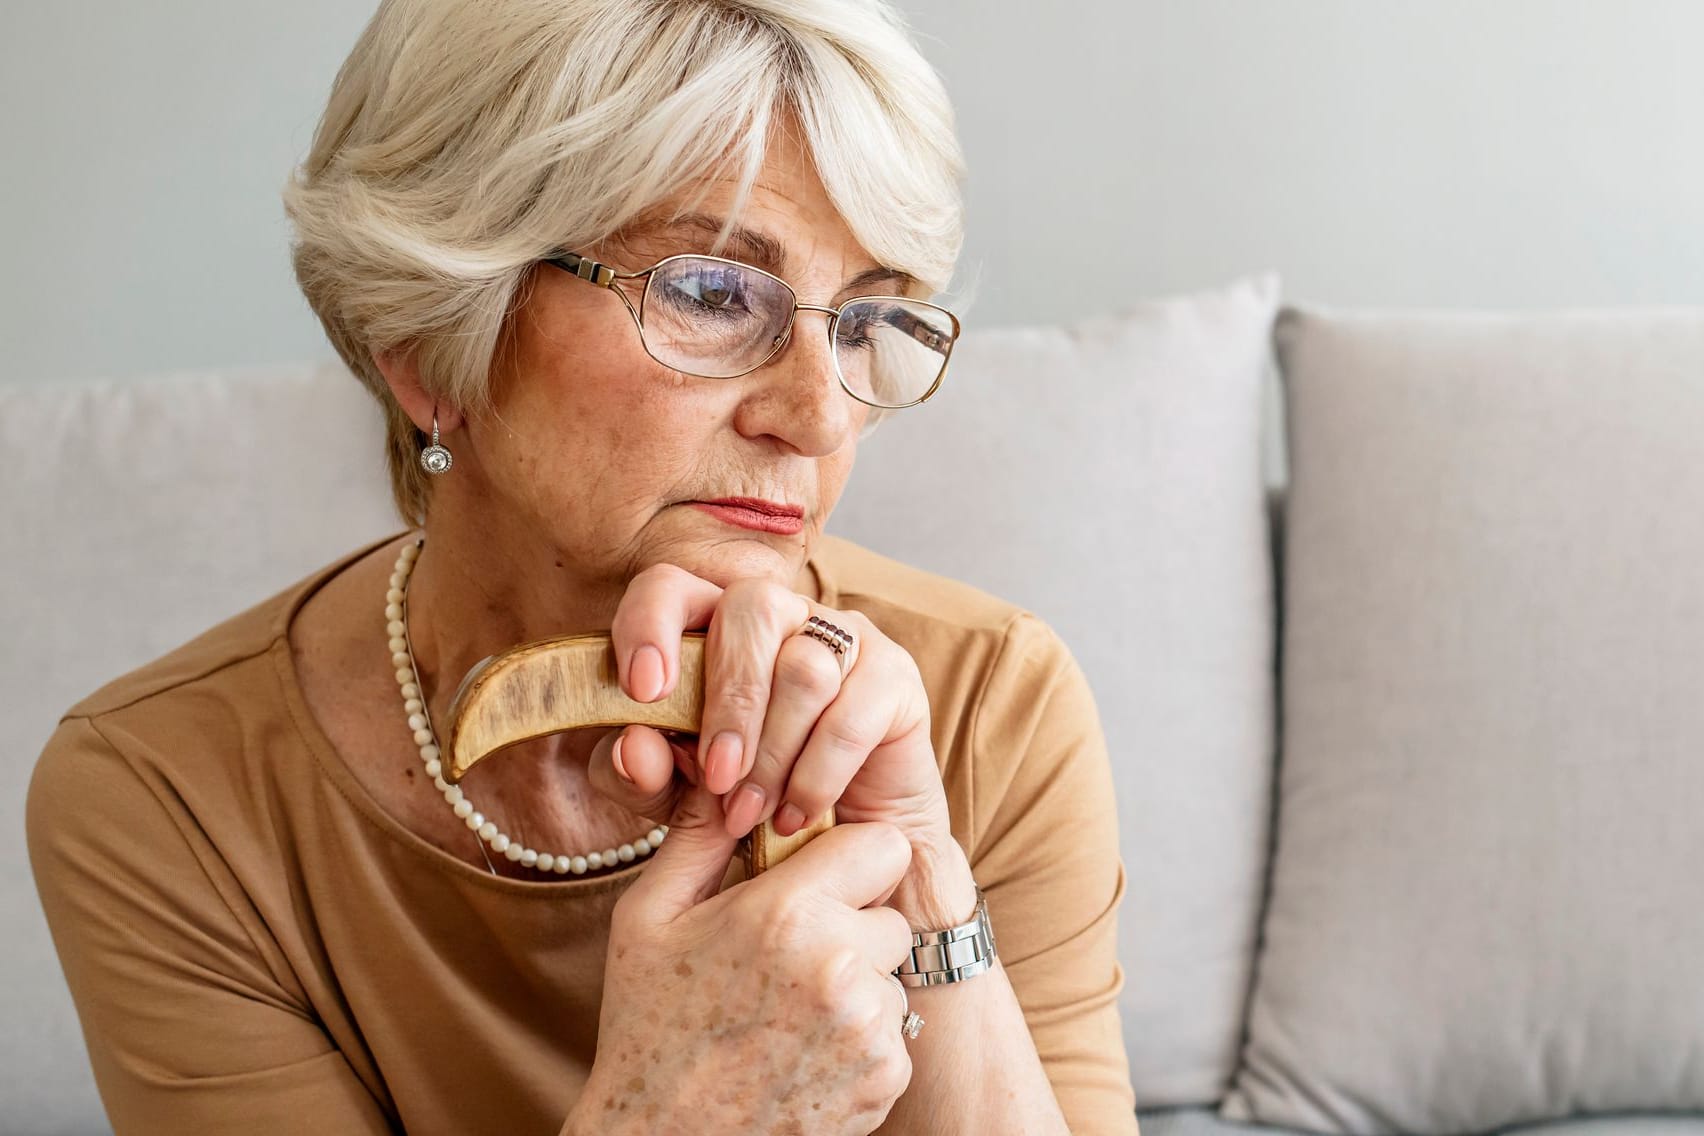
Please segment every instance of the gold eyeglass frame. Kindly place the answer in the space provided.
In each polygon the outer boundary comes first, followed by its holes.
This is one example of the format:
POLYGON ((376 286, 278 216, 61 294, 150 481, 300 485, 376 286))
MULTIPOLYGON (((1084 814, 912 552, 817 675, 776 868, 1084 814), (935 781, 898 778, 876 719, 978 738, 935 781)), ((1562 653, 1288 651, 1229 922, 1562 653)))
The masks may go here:
POLYGON ((731 379, 750 374, 773 360, 789 343, 799 310, 829 314, 827 329, 837 380, 846 394, 871 407, 893 410, 917 405, 932 397, 941 386, 962 327, 956 314, 938 305, 908 297, 883 295, 854 297, 838 308, 798 303, 797 293, 785 280, 758 267, 737 260, 705 254, 674 254, 636 272, 622 272, 578 253, 564 252, 542 258, 542 262, 557 267, 580 279, 616 293, 632 316, 647 354, 665 367, 704 378, 731 379), (679 259, 717 262, 765 276, 779 284, 793 300, 793 309, 767 355, 751 367, 732 375, 703 375, 682 369, 656 356, 646 338, 642 316, 653 273, 679 259), (835 337, 843 308, 863 301, 888 300, 926 307, 944 314, 951 323, 952 332, 943 345, 941 333, 918 318, 903 329, 911 338, 942 355, 941 368, 927 391, 913 401, 896 405, 876 403, 862 397, 851 389, 840 367, 835 337), (615 286, 619 280, 646 278, 637 309, 625 290, 615 286))

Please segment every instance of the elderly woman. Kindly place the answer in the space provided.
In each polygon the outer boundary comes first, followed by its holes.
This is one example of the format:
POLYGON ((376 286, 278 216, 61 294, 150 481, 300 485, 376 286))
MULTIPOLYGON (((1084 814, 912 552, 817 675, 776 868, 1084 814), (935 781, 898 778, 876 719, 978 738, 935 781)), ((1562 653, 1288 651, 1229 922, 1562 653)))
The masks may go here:
POLYGON ((925 298, 945 285, 960 243, 959 156, 944 92, 890 10, 869 0, 385 0, 340 73, 311 153, 287 191, 299 281, 334 345, 386 410, 393 491, 409 529, 358 550, 72 708, 40 761, 27 804, 32 862, 107 1108, 118 1133, 1025 1134, 1137 1132, 1116 1005, 1115 916, 1124 888, 1104 743, 1083 674, 1049 627, 1011 604, 822 535, 864 433, 882 417, 925 402, 942 383, 959 322, 925 298), (677 688, 686 630, 706 631, 702 730, 690 738, 637 725, 537 738, 446 783, 437 746, 459 680, 478 660, 522 641, 578 632, 609 633, 624 694, 647 703, 677 688), (784 836, 832 808, 838 823, 771 870, 744 878, 735 843, 766 819, 784 836), (969 933, 948 952, 926 943, 955 927, 969 933))

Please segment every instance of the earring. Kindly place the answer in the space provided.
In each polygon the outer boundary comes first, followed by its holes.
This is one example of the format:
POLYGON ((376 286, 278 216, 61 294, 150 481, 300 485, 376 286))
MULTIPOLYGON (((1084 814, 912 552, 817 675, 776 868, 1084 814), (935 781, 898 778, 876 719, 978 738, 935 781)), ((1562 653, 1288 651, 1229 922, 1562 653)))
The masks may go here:
POLYGON ((452 464, 452 455, 448 448, 439 443, 439 430, 436 412, 434 412, 432 437, 431 445, 423 448, 420 454, 420 464, 428 474, 441 474, 449 470, 452 464))

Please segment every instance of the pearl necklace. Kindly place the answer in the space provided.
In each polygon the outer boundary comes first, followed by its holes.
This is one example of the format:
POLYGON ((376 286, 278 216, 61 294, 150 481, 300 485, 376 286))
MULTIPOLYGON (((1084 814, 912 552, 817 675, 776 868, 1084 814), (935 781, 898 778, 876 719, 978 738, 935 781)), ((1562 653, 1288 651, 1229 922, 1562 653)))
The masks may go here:
POLYGON ((542 853, 514 841, 473 806, 459 786, 450 784, 442 778, 441 752, 432 729, 407 630, 406 596, 409 577, 424 543, 423 536, 402 548, 389 581, 385 611, 392 662, 404 702, 405 714, 427 774, 456 814, 481 842, 480 848, 493 875, 497 874, 485 846, 512 861, 542 872, 577 875, 634 861, 649 854, 664 841, 670 826, 654 826, 646 835, 620 846, 584 854, 542 853))

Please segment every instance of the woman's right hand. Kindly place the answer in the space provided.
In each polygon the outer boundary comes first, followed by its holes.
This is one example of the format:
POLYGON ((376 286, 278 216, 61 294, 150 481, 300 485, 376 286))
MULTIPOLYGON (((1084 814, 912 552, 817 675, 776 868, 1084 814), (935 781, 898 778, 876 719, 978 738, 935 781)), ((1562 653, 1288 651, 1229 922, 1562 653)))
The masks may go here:
POLYGON ((607 1133, 691 1132, 714 1136, 802 1133, 865 1136, 880 1125, 911 1079, 912 1066, 900 1028, 902 995, 888 975, 906 958, 912 939, 906 918, 883 904, 906 874, 912 846, 896 826, 878 822, 836 825, 769 871, 717 894, 738 841, 726 834, 721 799, 699 784, 680 796, 667 839, 613 909, 596 1059, 567 1131, 607 1133))

